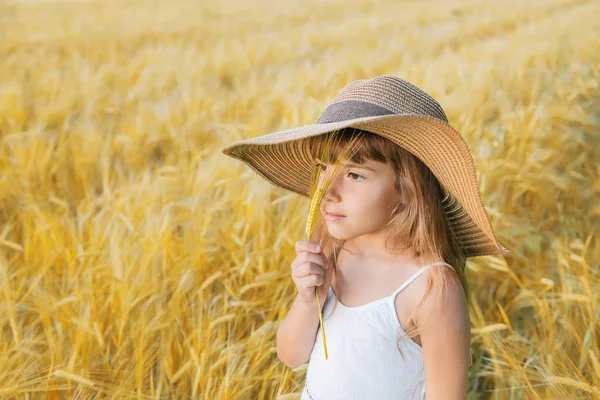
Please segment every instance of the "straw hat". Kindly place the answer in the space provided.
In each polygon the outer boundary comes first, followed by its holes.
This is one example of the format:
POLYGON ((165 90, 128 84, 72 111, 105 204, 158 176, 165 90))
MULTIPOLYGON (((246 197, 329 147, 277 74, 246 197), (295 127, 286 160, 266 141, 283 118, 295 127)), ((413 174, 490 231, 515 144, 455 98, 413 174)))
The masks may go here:
POLYGON ((445 112, 437 101, 415 85, 395 76, 385 75, 367 79, 356 80, 347 84, 327 106, 315 124, 301 126, 244 140, 223 148, 222 152, 245 163, 266 180, 280 187, 310 198, 310 181, 313 165, 307 141, 301 139, 319 135, 348 127, 356 128, 374 133, 393 141, 420 159, 432 172, 440 182, 444 195, 442 202, 450 224, 467 257, 507 253, 511 252, 497 241, 479 191, 472 156, 463 138, 448 122, 445 112))

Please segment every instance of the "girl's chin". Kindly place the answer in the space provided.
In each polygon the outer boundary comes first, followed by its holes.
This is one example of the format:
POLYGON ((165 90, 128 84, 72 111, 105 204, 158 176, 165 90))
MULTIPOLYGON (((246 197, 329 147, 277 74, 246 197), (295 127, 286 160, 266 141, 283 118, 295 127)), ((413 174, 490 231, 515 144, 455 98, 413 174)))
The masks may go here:
POLYGON ((346 240, 354 236, 351 235, 349 233, 340 229, 335 229, 328 228, 328 232, 330 236, 337 240, 346 240))

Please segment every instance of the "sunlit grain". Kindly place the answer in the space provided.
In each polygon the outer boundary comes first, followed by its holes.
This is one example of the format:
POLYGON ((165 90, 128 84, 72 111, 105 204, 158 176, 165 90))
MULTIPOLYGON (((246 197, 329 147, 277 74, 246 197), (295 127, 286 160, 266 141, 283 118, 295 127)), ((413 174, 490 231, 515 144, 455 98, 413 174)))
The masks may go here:
POLYGON ((435 97, 472 151, 482 198, 499 241, 513 251, 505 257, 475 257, 466 264, 474 297, 471 305, 473 362, 469 378, 469 399, 600 399, 600 317, 599 180, 600 140, 600 2, 587 0, 509 1, 460 0, 417 2, 347 0, 197 2, 192 0, 107 2, 94 0, 0 2, 0 327, 0 397, 10 399, 116 398, 297 399, 306 374, 306 364, 291 370, 276 358, 276 331, 297 294, 290 273, 295 241, 305 239, 310 201, 269 184, 247 166, 222 154, 219 149, 244 138, 316 122, 329 101, 350 81, 389 73, 411 81, 435 97))

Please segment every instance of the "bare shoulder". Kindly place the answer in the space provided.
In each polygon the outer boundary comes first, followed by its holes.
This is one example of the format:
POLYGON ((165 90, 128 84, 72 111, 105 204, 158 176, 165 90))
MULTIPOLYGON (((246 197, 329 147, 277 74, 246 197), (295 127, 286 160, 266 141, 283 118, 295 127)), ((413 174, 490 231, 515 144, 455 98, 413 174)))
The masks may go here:
POLYGON ((415 314, 414 320, 417 325, 423 322, 428 318, 436 315, 447 314, 458 316, 468 314, 468 307, 465 294, 460 280, 456 272, 452 269, 446 266, 438 266, 429 269, 423 273, 424 276, 416 286, 418 294, 419 300, 426 295, 422 305, 415 314), (434 276, 436 274, 440 279, 436 280, 434 276))
MULTIPOLYGON (((462 312, 468 315, 468 311, 466 301, 462 305, 460 301, 461 296, 466 300, 460 280, 456 272, 451 268, 445 265, 436 265, 425 270, 415 279, 399 293, 394 302, 398 319, 405 328, 422 327, 425 322, 433 316, 432 308, 437 308, 438 312, 442 312, 455 313, 449 310, 447 302, 444 298, 452 297, 452 307, 462 308, 462 312), (436 274, 442 279, 434 279, 436 274)), ((416 336, 416 341, 420 344, 420 336, 416 336)), ((418 271, 419 267, 415 266, 413 270, 418 271)))
MULTIPOLYGON (((425 270, 409 285, 404 289, 407 293, 406 300, 413 304, 411 306, 416 306, 429 289, 432 292, 440 292, 440 289, 447 293, 451 293, 455 296, 460 296, 463 291, 461 282, 455 270, 445 265, 436 265, 425 270), (443 279, 435 281, 435 276, 442 278, 443 279)), ((419 267, 415 267, 415 271, 417 271, 419 267)))
POLYGON ((431 329, 435 332, 436 327, 441 328, 446 324, 452 323, 457 329, 464 331, 470 331, 469 310, 464 290, 461 282, 455 270, 443 266, 434 272, 432 267, 424 273, 425 277, 418 283, 418 302, 427 294, 421 305, 416 311, 412 319, 415 325, 422 329, 431 329), (434 279, 434 274, 437 272, 440 279, 434 279))
MULTIPOLYGON (((418 327, 425 360, 426 388, 427 395, 436 398, 465 398, 469 366, 471 362, 470 344, 471 340, 469 312, 465 294, 460 279, 455 271, 446 267, 440 274, 443 279, 434 280, 431 272, 426 280, 432 283, 431 289, 415 314, 415 323, 418 327)), ((422 282, 424 286, 428 282, 422 282)))

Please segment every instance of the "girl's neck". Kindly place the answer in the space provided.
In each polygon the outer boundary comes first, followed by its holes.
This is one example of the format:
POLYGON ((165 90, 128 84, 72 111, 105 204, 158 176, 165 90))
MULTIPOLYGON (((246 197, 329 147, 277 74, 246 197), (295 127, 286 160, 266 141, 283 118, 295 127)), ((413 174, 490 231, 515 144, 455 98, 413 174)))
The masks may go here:
POLYGON ((416 258, 413 257, 411 248, 404 248, 394 243, 394 249, 402 248, 404 250, 393 253, 384 248, 383 242, 370 242, 363 239, 359 241, 355 238, 345 241, 338 256, 339 259, 343 258, 352 265, 376 266, 395 265, 413 265, 422 267, 438 261, 438 259, 429 254, 424 254, 416 258))
MULTIPOLYGON (((380 235, 379 236, 371 235, 363 235, 361 236, 346 240, 343 244, 342 251, 346 252, 346 256, 361 260, 367 260, 380 259, 389 260, 401 258, 412 258, 410 254, 410 248, 401 251, 391 252, 385 247, 385 238, 380 235)), ((402 243, 390 243, 394 249, 403 248, 407 246, 402 243)))

